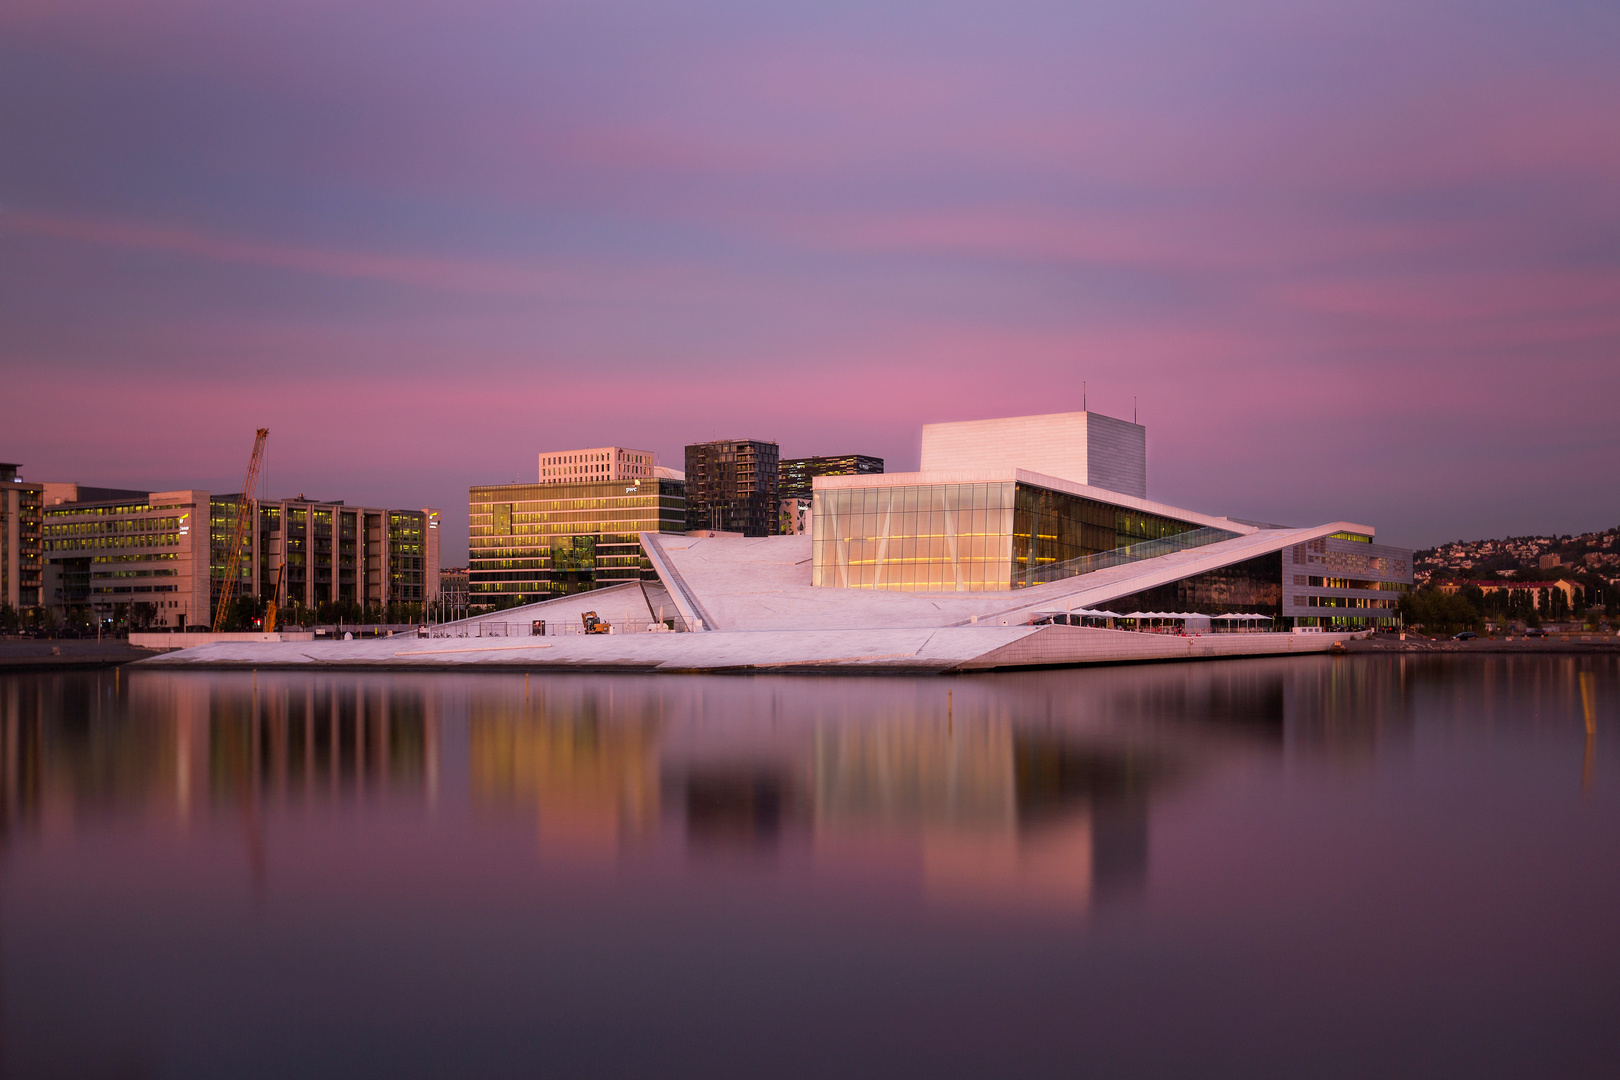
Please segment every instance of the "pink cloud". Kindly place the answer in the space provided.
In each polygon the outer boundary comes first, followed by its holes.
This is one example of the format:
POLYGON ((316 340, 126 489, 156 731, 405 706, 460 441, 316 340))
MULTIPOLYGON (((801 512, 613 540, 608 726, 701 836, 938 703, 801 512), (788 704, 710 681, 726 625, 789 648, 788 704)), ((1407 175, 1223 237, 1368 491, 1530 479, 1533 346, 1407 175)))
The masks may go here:
POLYGON ((203 260, 256 265, 338 278, 374 280, 441 290, 511 294, 531 294, 551 290, 565 278, 557 273, 494 263, 404 255, 390 255, 279 245, 207 234, 192 229, 99 219, 20 213, 0 219, 8 231, 62 240, 180 255, 203 260))

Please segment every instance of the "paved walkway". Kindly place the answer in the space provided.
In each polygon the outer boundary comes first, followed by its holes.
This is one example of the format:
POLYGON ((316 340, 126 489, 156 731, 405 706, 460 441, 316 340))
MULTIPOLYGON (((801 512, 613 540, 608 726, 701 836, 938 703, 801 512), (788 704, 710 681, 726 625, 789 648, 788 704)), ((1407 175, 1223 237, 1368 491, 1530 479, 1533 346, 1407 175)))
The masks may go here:
POLYGON ((153 651, 132 647, 122 639, 88 640, 0 640, 0 671, 43 670, 62 668, 114 666, 154 656, 153 651))

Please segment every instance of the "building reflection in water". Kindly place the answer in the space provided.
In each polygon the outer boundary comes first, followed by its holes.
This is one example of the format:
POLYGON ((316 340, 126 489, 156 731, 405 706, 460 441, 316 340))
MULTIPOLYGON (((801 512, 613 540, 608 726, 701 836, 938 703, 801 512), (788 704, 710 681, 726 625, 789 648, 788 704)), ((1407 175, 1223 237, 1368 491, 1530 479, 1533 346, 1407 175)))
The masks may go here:
POLYGON ((0 810, 7 831, 30 827, 46 832, 71 829, 81 817, 140 816, 184 822, 221 811, 238 812, 399 792, 429 792, 437 778, 439 745, 434 696, 417 687, 400 689, 381 678, 238 675, 198 677, 108 671, 0 679, 0 810))
POLYGON ((96 815, 186 822, 209 816, 240 815, 251 853, 261 819, 311 806, 331 816, 356 806, 468 802, 473 828, 532 820, 542 855, 611 862, 653 849, 742 858, 771 867, 785 851, 803 854, 821 871, 845 866, 903 875, 940 900, 1076 907, 1141 888, 1150 871, 1151 804, 1185 779, 1244 756, 1278 760, 1286 751, 1358 760, 1390 737, 1405 738, 1420 672, 1398 658, 1306 659, 1109 668, 932 679, 629 677, 605 676, 102 673, 0 679, 0 826, 49 834, 96 815))
POLYGON ((519 693, 515 686, 480 685, 468 700, 469 785, 475 803, 488 810, 520 808, 535 813, 542 849, 588 857, 614 857, 623 847, 654 836, 659 823, 658 724, 633 694, 598 693, 574 679, 563 682, 572 693, 551 693, 551 680, 535 679, 519 693))
POLYGON ((814 812, 818 847, 827 851, 864 845, 888 848, 891 858, 913 850, 929 893, 941 898, 1022 901, 1069 906, 1084 905, 1095 893, 1133 889, 1144 880, 1147 871, 1148 791, 1176 773, 1170 755, 1044 728, 1025 728, 1001 718, 956 720, 955 716, 876 725, 847 723, 818 730, 814 766, 814 812))

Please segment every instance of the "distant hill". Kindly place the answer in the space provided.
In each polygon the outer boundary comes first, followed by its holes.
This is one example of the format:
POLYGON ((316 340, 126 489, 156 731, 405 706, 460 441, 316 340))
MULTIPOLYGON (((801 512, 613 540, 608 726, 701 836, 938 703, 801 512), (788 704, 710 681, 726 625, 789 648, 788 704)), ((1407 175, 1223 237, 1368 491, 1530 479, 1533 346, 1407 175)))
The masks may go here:
POLYGON ((1449 579, 1486 580, 1496 578, 1543 580, 1567 578, 1608 587, 1620 586, 1620 527, 1574 536, 1528 536, 1453 542, 1414 552, 1414 577, 1419 584, 1449 579))

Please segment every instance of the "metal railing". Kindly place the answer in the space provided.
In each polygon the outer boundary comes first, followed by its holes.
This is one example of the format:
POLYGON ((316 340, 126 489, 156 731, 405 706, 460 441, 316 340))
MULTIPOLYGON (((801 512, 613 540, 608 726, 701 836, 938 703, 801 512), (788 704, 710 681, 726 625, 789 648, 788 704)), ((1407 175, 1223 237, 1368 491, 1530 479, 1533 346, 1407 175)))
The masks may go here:
POLYGON ((1214 527, 1206 527, 1160 539, 1146 541, 1074 559, 1031 568, 1015 576, 1014 587, 1023 587, 1075 577, 1111 567, 1158 557, 1164 555, 1233 539, 1242 534, 1214 527))
MULTIPOLYGON (((417 635, 435 638, 515 638, 539 636, 552 637, 580 635, 586 633, 583 624, 577 617, 573 620, 542 620, 538 631, 534 620, 506 621, 485 619, 474 622, 428 626, 424 635, 419 627, 417 635)), ((689 629, 681 615, 673 615, 660 620, 654 618, 610 619, 604 621, 611 625, 611 634, 670 633, 687 633, 689 629)))

